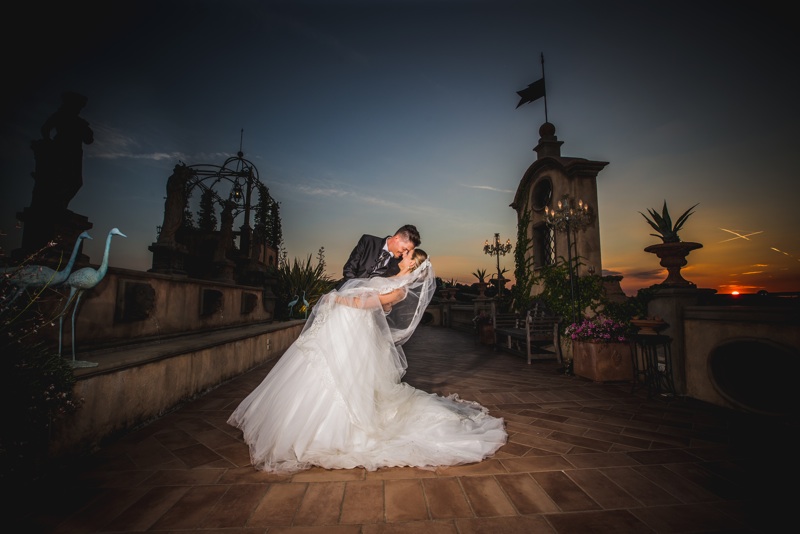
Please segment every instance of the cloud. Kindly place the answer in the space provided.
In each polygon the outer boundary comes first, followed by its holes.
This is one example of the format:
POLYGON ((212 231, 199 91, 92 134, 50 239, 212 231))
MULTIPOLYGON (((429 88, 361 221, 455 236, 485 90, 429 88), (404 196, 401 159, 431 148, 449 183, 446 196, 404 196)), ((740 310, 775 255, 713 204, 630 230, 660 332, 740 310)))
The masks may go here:
POLYGON ((500 189, 492 186, 479 185, 457 184, 463 187, 475 189, 487 190, 492 191, 503 193, 508 193, 512 194, 516 191, 504 189, 500 189))
POLYGON ((333 197, 351 200, 369 205, 378 206, 384 208, 392 208, 401 209, 405 207, 402 204, 391 202, 379 197, 361 194, 356 192, 329 186, 325 187, 304 185, 299 185, 295 188, 302 193, 307 195, 314 196, 333 197))

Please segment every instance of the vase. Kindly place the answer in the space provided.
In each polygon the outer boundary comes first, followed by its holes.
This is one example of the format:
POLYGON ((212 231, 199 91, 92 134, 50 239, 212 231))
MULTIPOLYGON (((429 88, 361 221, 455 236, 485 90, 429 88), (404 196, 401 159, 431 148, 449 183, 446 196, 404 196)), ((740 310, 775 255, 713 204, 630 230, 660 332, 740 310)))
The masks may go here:
POLYGON ((660 331, 668 327, 670 325, 662 320, 654 319, 631 319, 630 323, 638 329, 637 333, 644 335, 658 335, 660 331))
POLYGON ((485 296, 485 292, 488 286, 489 285, 485 282, 477 282, 479 294, 479 298, 484 298, 485 296))
POLYGON ((573 374, 598 382, 629 381, 633 379, 631 348, 627 342, 615 342, 611 343, 603 342, 579 341, 573 340, 573 374))
POLYGON ((681 268, 687 264, 686 258, 691 251, 703 247, 701 243, 679 241, 671 243, 662 243, 646 247, 644 251, 655 254, 660 260, 660 265, 668 270, 668 277, 659 285, 665 287, 694 287, 694 284, 684 279, 680 273, 681 268))

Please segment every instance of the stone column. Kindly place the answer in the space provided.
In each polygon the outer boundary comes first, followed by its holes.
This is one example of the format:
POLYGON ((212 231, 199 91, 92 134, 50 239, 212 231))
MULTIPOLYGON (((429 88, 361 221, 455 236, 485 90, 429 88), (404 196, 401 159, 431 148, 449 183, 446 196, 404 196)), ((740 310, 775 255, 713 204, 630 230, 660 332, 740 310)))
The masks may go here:
POLYGON ((669 326, 660 333, 672 337, 671 349, 673 369, 673 380, 677 395, 685 395, 687 391, 686 384, 686 352, 684 328, 684 309, 688 306, 698 305, 702 297, 716 293, 715 289, 702 289, 694 287, 676 288, 656 286, 652 299, 648 304, 648 317, 661 317, 669 326))

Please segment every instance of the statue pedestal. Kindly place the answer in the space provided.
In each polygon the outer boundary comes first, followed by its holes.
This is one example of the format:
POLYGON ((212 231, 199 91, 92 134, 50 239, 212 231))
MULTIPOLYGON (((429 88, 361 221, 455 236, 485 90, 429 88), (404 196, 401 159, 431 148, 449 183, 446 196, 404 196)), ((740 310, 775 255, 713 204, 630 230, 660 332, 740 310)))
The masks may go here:
MULTIPOLYGON (((68 210, 56 212, 28 207, 17 213, 17 219, 24 223, 21 247, 12 252, 12 259, 16 262, 21 262, 45 248, 50 241, 56 242, 54 246, 43 252, 42 256, 35 259, 36 264, 52 264, 65 263, 70 256, 75 243, 81 233, 90 230, 93 226, 86 216, 80 215, 68 210)), ((88 265, 89 257, 82 253, 82 244, 76 257, 75 265, 88 265)))
POLYGON ((236 283, 234 274, 235 266, 235 262, 226 259, 213 262, 213 280, 226 283, 236 283))
POLYGON ((152 268, 147 272, 183 276, 188 275, 184 269, 184 261, 187 251, 185 247, 177 243, 161 243, 155 242, 148 249, 153 253, 152 268))

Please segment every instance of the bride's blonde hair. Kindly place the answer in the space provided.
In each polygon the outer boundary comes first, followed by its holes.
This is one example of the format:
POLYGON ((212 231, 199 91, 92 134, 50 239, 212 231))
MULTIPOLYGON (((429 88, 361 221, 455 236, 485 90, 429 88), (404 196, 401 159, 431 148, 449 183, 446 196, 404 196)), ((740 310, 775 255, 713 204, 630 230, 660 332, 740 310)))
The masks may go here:
POLYGON ((417 248, 416 247, 412 253, 412 259, 414 263, 413 267, 409 270, 412 272, 423 262, 427 259, 428 255, 424 250, 417 248))

